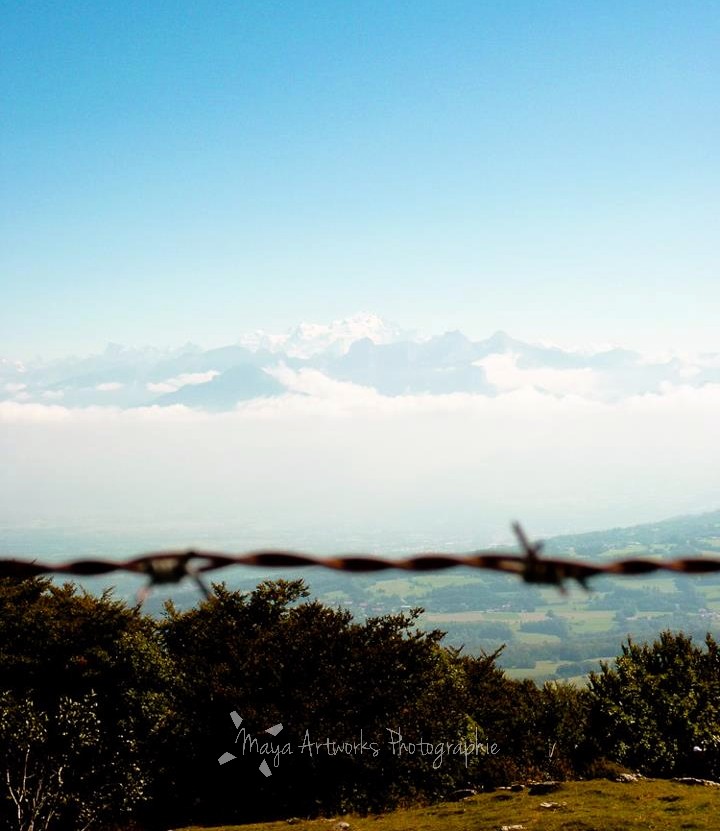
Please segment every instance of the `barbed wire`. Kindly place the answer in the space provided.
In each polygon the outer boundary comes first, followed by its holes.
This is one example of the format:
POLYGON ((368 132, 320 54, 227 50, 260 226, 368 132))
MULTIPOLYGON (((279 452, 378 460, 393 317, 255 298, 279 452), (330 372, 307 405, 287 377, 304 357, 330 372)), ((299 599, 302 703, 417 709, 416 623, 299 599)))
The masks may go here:
POLYGON ((544 543, 530 541, 518 522, 512 525, 522 553, 516 554, 489 550, 458 554, 430 551, 403 558, 389 558, 366 554, 331 556, 319 556, 288 550, 259 550, 238 554, 190 549, 182 551, 157 551, 122 561, 83 559, 59 564, 0 557, 0 577, 27 578, 48 574, 69 575, 82 577, 106 575, 115 572, 124 572, 148 576, 148 583, 138 598, 143 600, 154 586, 176 584, 190 577, 207 597, 210 593, 201 575, 230 566, 247 566, 277 568, 318 567, 357 574, 370 573, 393 569, 418 572, 438 571, 458 567, 467 567, 517 575, 527 583, 552 585, 564 592, 566 582, 573 580, 588 590, 587 580, 598 575, 641 575, 661 571, 695 574, 720 573, 720 559, 689 556, 667 560, 632 558, 606 563, 592 563, 560 558, 540 557, 544 543))

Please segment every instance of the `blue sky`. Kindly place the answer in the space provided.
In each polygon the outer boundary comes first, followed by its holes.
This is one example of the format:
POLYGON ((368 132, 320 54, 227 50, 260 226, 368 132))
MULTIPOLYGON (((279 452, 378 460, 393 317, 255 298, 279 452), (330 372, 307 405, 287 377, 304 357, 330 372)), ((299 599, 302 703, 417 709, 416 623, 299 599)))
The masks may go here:
POLYGON ((227 343, 251 328, 282 329, 301 320, 328 320, 364 309, 430 333, 456 328, 481 337, 501 327, 520 337, 571 343, 614 341, 647 348, 718 349, 717 310, 720 303, 720 114, 720 5, 712 2, 264 2, 175 2, 5 2, 0 13, 0 188, 0 353, 14 358, 99 350, 110 340, 133 344, 227 343))

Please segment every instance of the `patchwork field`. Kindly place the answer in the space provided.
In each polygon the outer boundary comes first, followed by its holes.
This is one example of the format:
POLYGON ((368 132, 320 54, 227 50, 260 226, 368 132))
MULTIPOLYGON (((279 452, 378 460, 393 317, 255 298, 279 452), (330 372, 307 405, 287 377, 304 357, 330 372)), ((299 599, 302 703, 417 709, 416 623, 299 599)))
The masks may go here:
MULTIPOLYGON (((445 643, 474 654, 502 649, 497 662, 514 678, 531 678, 538 682, 561 679, 584 684, 590 671, 598 668, 599 661, 617 656, 629 636, 638 641, 653 641, 662 630, 683 631, 701 641, 708 631, 720 635, 720 576, 716 574, 689 576, 676 573, 662 573, 628 577, 598 577, 589 581, 590 592, 570 583, 565 594, 553 586, 529 585, 517 577, 467 569, 458 569, 447 572, 416 575, 390 572, 362 577, 332 574, 304 573, 314 594, 323 601, 349 610, 356 618, 425 609, 418 625, 446 631, 445 643)), ((551 555, 572 559, 611 561, 627 557, 667 558, 716 556, 719 545, 720 511, 641 526, 547 539, 545 549, 551 555)))

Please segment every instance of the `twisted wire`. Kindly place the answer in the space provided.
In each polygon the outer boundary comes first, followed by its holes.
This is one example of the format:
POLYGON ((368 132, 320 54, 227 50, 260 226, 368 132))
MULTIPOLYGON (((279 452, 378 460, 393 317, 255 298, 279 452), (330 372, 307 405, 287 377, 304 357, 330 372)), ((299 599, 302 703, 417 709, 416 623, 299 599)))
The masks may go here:
POLYGON ((661 571, 691 574, 707 574, 720 572, 720 559, 689 556, 667 560, 660 560, 640 557, 619 560, 607 563, 592 563, 560 558, 541 557, 542 542, 531 542, 519 524, 515 523, 513 527, 521 552, 517 554, 486 550, 460 554, 430 551, 403 558, 390 558, 364 554, 331 556, 320 556, 288 550, 265 549, 236 554, 191 549, 179 551, 159 551, 120 561, 85 559, 56 564, 9 558, 0 558, 0 577, 27 578, 47 574, 82 576, 96 576, 122 572, 144 575, 149 579, 144 595, 154 586, 178 583, 186 577, 193 579, 207 597, 209 593, 201 575, 231 566, 250 566, 268 568, 292 568, 314 566, 357 574, 370 573, 393 569, 417 572, 438 571, 456 567, 466 567, 515 574, 528 583, 554 585, 564 592, 566 582, 572 579, 587 589, 587 579, 600 575, 642 575, 661 571))

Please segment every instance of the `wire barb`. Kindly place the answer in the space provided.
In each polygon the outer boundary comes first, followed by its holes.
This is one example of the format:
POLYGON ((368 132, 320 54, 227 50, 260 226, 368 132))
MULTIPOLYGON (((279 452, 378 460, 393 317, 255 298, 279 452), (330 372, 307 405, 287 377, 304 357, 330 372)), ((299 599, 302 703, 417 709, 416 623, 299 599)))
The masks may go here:
POLYGON ((192 578, 206 598, 210 597, 210 592, 200 576, 197 569, 191 561, 198 556, 194 551, 190 551, 174 553, 170 552, 145 555, 129 562, 127 570, 134 571, 147 574, 149 579, 147 584, 138 591, 137 600, 141 605, 155 586, 180 583, 186 577, 192 578))
POLYGON ((516 521, 512 526, 524 556, 522 576, 526 583, 536 583, 556 585, 562 593, 566 593, 564 582, 565 575, 557 563, 541 561, 539 556, 543 547, 543 542, 531 543, 525 533, 520 523, 516 521))

